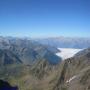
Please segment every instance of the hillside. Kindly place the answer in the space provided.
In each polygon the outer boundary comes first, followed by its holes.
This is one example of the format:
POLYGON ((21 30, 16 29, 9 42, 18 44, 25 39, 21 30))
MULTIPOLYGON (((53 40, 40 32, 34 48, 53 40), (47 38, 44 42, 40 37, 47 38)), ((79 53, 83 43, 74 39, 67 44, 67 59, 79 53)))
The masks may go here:
MULTIPOLYGON (((19 90, 90 90, 90 52, 90 48, 88 48, 79 52, 74 56, 63 61, 58 57, 51 51, 44 46, 30 40, 29 41, 20 39, 11 40, 6 44, 1 42, 1 45, 3 45, 2 49, 0 49, 0 63, 2 67, 0 67, 0 80, 6 81, 7 82, 13 87, 17 86, 18 89, 19 87, 19 90), (31 65, 32 59, 30 58, 35 58, 33 63, 31 65), (29 60, 31 61, 27 63, 25 62, 29 60), (37 56, 38 58, 35 57, 37 56), (25 58, 27 59, 22 59, 25 58)), ((6 42, 6 40, 4 39, 5 41, 3 42, 6 42)))
POLYGON ((55 90, 63 90, 64 87, 65 89, 66 90, 73 90, 71 89, 76 90, 90 90, 90 83, 89 85, 90 81, 90 49, 86 49, 86 50, 79 52, 81 53, 81 52, 85 54, 79 54, 78 56, 75 56, 62 62, 62 64, 60 64, 60 71, 58 75, 59 75, 57 81, 56 85, 54 89, 55 90), (89 52, 86 52, 87 51, 89 52))
POLYGON ((2 67, 4 68, 0 69, 0 79, 6 80, 7 81, 13 86, 18 86, 19 89, 24 90, 77 90, 75 89, 80 90, 90 90, 90 84, 89 86, 90 80, 90 54, 89 56, 90 51, 88 48, 87 50, 88 51, 87 54, 85 49, 83 52, 82 50, 83 55, 80 54, 79 56, 75 56, 64 61, 57 65, 50 64, 47 60, 40 60, 34 64, 32 65, 34 66, 24 65, 17 65, 11 66, 13 65, 6 67, 2 67))
POLYGON ((40 44, 34 41, 26 39, 18 38, 14 38, 10 37, 12 38, 4 37, 0 37, 0 48, 2 51, 6 50, 12 53, 14 53, 12 54, 18 58, 18 59, 22 61, 23 64, 27 64, 31 65, 37 61, 37 60, 41 59, 45 59, 49 61, 49 62, 54 64, 55 62, 55 64, 59 62, 60 62, 61 58, 55 55, 54 52, 57 52, 57 49, 56 48, 52 49, 52 48, 53 47, 49 48, 46 46, 40 44))
POLYGON ((8 50, 1 50, 0 48, 0 66, 3 66, 11 64, 21 64, 22 62, 19 58, 10 51, 8 50))

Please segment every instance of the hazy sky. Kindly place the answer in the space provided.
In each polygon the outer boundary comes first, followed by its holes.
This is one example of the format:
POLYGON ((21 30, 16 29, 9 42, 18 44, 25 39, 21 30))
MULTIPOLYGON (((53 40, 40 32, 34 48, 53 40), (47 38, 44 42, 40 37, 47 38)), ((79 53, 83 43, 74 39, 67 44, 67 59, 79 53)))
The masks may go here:
POLYGON ((0 0, 0 35, 7 36, 25 36, 36 37, 40 37, 63 36, 68 36, 73 37, 71 36, 85 37, 89 37, 90 35, 90 0, 0 0))

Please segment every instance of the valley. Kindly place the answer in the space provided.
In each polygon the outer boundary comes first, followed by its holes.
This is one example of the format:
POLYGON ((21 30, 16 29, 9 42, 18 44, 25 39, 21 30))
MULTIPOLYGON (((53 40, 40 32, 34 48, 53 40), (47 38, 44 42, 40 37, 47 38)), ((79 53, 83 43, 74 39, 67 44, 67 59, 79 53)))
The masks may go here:
MULTIPOLYGON (((85 48, 87 49, 81 48, 83 49, 77 48, 78 49, 74 48, 70 47, 71 48, 59 48, 52 46, 44 44, 44 45, 38 42, 31 39, 13 38, 4 37, 0 37, 0 80, 8 83, 12 86, 10 87, 18 87, 15 89, 20 90, 90 90, 90 48, 86 47, 85 48)), ((0 84, 0 89, 2 85, 2 81, 0 84)), ((11 90, 13 90, 12 88, 11 90)))
POLYGON ((61 60, 64 60, 72 57, 79 52, 83 50, 84 49, 80 49, 70 48, 58 48, 58 50, 61 50, 55 54, 63 59, 61 60))
POLYGON ((0 90, 90 90, 90 0, 0 0, 0 90))

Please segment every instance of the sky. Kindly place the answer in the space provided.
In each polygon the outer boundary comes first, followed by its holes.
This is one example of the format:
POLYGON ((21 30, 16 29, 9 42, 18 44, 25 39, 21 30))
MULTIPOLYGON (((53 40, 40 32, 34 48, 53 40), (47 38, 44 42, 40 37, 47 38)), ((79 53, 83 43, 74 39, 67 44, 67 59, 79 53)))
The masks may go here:
POLYGON ((60 36, 79 37, 90 37, 90 0, 0 0, 0 35, 3 36, 12 36, 25 37, 23 36, 30 37, 56 37, 60 36))

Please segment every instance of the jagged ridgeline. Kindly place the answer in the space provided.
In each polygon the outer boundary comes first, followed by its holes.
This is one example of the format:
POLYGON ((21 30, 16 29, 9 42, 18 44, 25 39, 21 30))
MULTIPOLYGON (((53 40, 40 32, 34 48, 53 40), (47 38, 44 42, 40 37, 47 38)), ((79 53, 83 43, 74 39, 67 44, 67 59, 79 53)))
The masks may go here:
MULTIPOLYGON (((16 87, 20 90, 90 90, 90 48, 84 50, 77 53, 74 57, 61 61, 61 58, 58 57, 54 54, 59 51, 56 48, 52 49, 54 47, 48 46, 42 45, 34 41, 26 39, 12 38, 5 38, 1 37, 0 40, 0 79, 6 81, 13 87, 18 86, 16 87)), ((1 87, 0 89, 1 90, 1 87)))
POLYGON ((56 51, 57 53, 58 49, 56 48, 53 49, 52 47, 45 46, 38 43, 29 39, 12 38, 8 37, 0 37, 0 49, 1 61, 0 59, 1 64, 7 64, 14 63, 14 62, 32 65, 34 63, 38 60, 41 59, 45 59, 49 61, 50 63, 55 64, 56 64, 62 60, 57 56, 55 54, 56 51))
POLYGON ((58 78, 55 86, 53 89, 54 90, 90 90, 90 48, 89 48, 87 49, 86 49, 80 52, 73 57, 68 59, 64 61, 60 64, 60 69, 58 70, 60 70, 58 74, 58 78))

